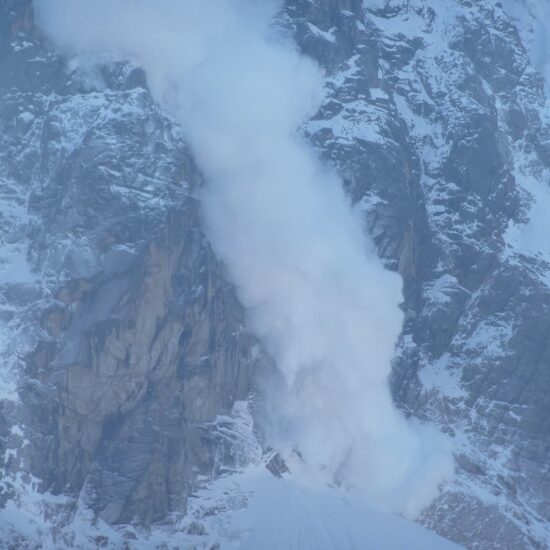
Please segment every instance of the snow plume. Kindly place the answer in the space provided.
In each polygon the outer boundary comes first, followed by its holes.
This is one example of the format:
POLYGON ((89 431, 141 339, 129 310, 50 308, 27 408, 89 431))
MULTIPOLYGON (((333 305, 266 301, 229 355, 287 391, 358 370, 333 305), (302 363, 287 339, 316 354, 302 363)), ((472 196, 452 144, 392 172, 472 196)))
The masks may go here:
POLYGON ((360 214, 353 209, 336 174, 323 165, 296 130, 316 111, 322 99, 323 77, 318 67, 272 28, 272 19, 280 6, 267 0, 35 0, 39 23, 61 48, 88 56, 110 52, 130 58, 145 69, 153 95, 181 124, 207 182, 202 195, 205 230, 218 256, 224 262, 247 313, 250 330, 259 338, 281 372, 284 383, 270 400, 275 415, 273 441, 284 454, 298 448, 305 469, 357 491, 382 507, 413 516, 437 495, 439 484, 452 473, 452 460, 437 430, 406 420, 393 405, 387 379, 396 340, 402 325, 400 276, 385 270, 364 232, 360 214))

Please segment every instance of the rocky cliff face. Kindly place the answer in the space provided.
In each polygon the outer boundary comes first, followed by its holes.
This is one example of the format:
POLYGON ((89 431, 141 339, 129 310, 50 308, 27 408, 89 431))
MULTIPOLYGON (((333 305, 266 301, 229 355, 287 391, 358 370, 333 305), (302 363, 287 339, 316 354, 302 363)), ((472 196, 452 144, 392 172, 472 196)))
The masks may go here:
MULTIPOLYGON (((62 527, 74 520, 74 510, 89 509, 106 523, 150 525, 184 509, 199 476, 209 476, 234 459, 218 443, 213 421, 250 395, 254 370, 261 361, 260 349, 244 329, 242 311, 201 231, 197 198, 200 176, 177 128, 152 101, 141 69, 122 63, 97 68, 79 65, 54 53, 35 30, 30 1, 6 0, 0 4, 0 321, 1 382, 0 437, 5 462, 0 489, 0 506, 43 515, 58 531, 53 540, 71 545, 71 534, 62 527)), ((387 266, 403 274, 406 320, 396 358, 392 382, 396 402, 408 413, 439 424, 455 441, 457 479, 423 516, 423 523, 470 548, 546 548, 549 542, 550 382, 548 335, 550 328, 550 244, 546 212, 550 160, 548 114, 543 80, 526 51, 526 33, 511 16, 510 4, 481 0, 288 0, 280 20, 306 53, 316 58, 327 71, 327 98, 321 110, 303 129, 327 160, 337 166, 354 201, 363 208, 367 225, 387 266)), ((4 534, 22 547, 25 529, 4 534)))
POLYGON ((217 468, 214 446, 203 426, 249 395, 252 374, 257 355, 252 339, 244 332, 242 311, 200 229, 196 192, 201 178, 178 131, 151 100, 142 71, 122 63, 101 69, 71 65, 51 51, 35 30, 30 3, 16 2, 1 4, 0 165, 1 212, 0 285, 2 357, 2 441, 6 456, 1 500, 18 499, 22 472, 32 474, 40 484, 35 488, 56 495, 81 496, 100 518, 112 524, 137 520, 147 525, 185 507, 186 498, 198 474, 209 475, 217 468))
POLYGON ((424 521, 436 530, 473 548, 542 548, 548 546, 549 436, 547 419, 550 376, 548 366, 548 251, 544 217, 549 165, 547 110, 542 77, 532 66, 516 22, 499 2, 368 1, 295 3, 286 11, 304 50, 318 58, 328 71, 328 101, 307 128, 313 141, 344 175, 351 195, 364 204, 369 227, 387 264, 401 272, 404 278, 406 320, 395 365, 393 382, 396 401, 409 413, 438 422, 455 439, 458 479, 425 514, 424 521))

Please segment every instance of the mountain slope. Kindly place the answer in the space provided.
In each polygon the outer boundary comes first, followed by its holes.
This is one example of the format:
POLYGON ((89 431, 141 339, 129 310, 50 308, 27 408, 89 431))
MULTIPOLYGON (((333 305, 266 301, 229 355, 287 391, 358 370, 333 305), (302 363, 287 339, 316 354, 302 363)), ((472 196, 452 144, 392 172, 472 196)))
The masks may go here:
POLYGON ((548 543, 548 435, 547 424, 549 372, 547 368, 548 298, 545 200, 548 180, 547 104, 541 75, 531 61, 516 20, 497 2, 429 1, 291 3, 286 13, 305 51, 316 56, 328 70, 328 102, 307 128, 313 141, 346 177, 349 192, 365 209, 368 224, 387 263, 404 275, 406 320, 394 371, 394 396, 407 412, 438 422, 455 439, 458 476, 454 485, 425 514, 424 521, 433 528, 473 548, 545 547, 548 543))
MULTIPOLYGON (((0 4, 0 153, 0 448, 4 457, 0 493, 3 518, 26 522, 27 512, 48 518, 37 526, 70 547, 75 527, 96 521, 95 544, 121 543, 127 524, 135 519, 140 527, 126 536, 146 537, 149 526, 192 510, 194 491, 229 468, 246 466, 249 456, 239 445, 227 445, 226 432, 213 428, 219 415, 229 415, 235 403, 254 395, 254 372, 270 363, 244 327, 244 313, 201 231, 197 194, 202 178, 176 124, 152 101, 142 70, 124 62, 97 67, 62 57, 37 32, 30 1, 7 0, 0 4)), ((390 0, 287 0, 279 22, 326 71, 327 99, 303 130, 327 161, 338 168, 387 266, 403 275, 406 318, 393 369, 392 384, 395 402, 407 413, 439 425, 454 441, 457 478, 420 518, 427 527, 470 548, 546 548, 550 543, 550 449, 549 412, 550 250, 547 215, 550 158, 548 105, 544 77, 544 1, 390 0)), ((316 498, 304 490, 302 515, 321 506, 321 516, 341 514, 342 500, 316 498)), ((294 494, 291 481, 281 481, 280 505, 285 508, 294 494)), ((357 537, 383 536, 370 526, 386 521, 375 514, 357 537)), ((410 527, 388 521, 391 527, 406 537, 410 527)), ((38 531, 23 522, 20 536, 38 531)), ((262 477, 262 488, 279 481, 262 477)), ((24 537, 8 541, 22 548, 24 537)), ((337 524, 346 533, 356 526, 337 524)))

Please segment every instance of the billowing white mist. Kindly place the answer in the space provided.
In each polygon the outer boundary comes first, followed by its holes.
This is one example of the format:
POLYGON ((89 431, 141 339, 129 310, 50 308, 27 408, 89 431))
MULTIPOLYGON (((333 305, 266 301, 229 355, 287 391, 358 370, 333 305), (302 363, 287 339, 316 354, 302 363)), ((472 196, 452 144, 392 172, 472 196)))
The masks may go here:
POLYGON ((269 27, 278 5, 268 0, 35 0, 40 24, 61 47, 87 54, 111 52, 131 58, 145 68, 154 97, 179 120, 207 181, 203 196, 205 229, 217 255, 222 259, 247 311, 249 327, 262 342, 284 376, 286 388, 277 398, 277 445, 284 453, 296 445, 304 459, 304 468, 361 492, 379 506, 413 516, 438 493, 438 484, 452 473, 452 462, 437 431, 406 421, 393 405, 387 380, 396 339, 402 325, 400 277, 385 270, 363 231, 361 219, 352 208, 336 175, 324 165, 296 132, 301 123, 314 114, 322 98, 323 80, 319 69, 269 27))

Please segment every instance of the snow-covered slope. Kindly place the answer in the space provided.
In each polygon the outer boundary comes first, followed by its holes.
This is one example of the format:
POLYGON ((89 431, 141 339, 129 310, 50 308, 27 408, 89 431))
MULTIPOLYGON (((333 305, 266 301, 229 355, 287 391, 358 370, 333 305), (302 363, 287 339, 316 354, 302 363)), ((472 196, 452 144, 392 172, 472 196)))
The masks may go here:
POLYGON ((56 536, 52 536, 52 525, 40 520, 38 501, 25 513, 20 509, 10 509, 11 505, 0 515, 2 522, 0 535, 4 541, 23 540, 23 535, 41 541, 43 550, 87 549, 96 545, 113 550, 123 548, 126 543, 136 550, 171 547, 202 550, 214 548, 252 550, 362 550, 369 548, 380 550, 457 550, 461 547, 412 522, 377 510, 337 489, 308 488, 296 483, 290 475, 281 479, 274 477, 264 466, 250 468, 242 473, 223 477, 193 495, 189 501, 189 512, 186 518, 165 527, 157 526, 151 531, 141 530, 136 526, 117 529, 101 522, 93 526, 91 516, 83 510, 76 514, 71 524, 56 536))
MULTIPOLYGON (((302 486, 288 475, 280 479, 275 477, 263 467, 250 469, 241 474, 220 479, 209 488, 197 495, 197 504, 203 515, 206 506, 232 501, 234 509, 208 518, 205 523, 207 531, 214 534, 210 542, 218 542, 222 548, 254 550, 260 548, 267 550, 329 550, 338 549, 361 550, 369 547, 378 550, 397 550, 403 548, 411 550, 452 550, 460 547, 411 522, 379 511, 337 489, 319 489, 302 486)), ((191 500, 191 516, 197 512, 191 500)))

